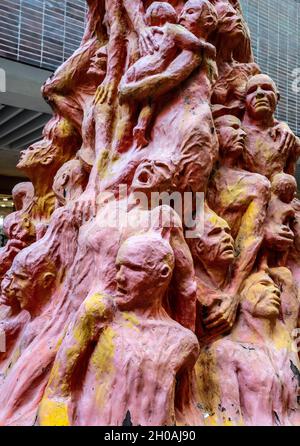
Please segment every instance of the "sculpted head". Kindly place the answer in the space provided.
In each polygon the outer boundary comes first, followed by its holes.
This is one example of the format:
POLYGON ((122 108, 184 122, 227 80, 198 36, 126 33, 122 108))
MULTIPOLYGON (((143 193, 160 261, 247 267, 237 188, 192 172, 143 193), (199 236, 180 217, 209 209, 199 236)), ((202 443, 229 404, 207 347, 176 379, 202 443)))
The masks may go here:
POLYGON ((293 208, 292 201, 295 196, 297 189, 297 184, 295 178, 287 174, 282 173, 274 176, 271 183, 272 187, 272 194, 267 213, 267 217, 265 225, 264 236, 264 243, 268 248, 282 252, 286 252, 294 244, 294 234, 291 228, 294 221, 295 213, 293 208))
POLYGON ((250 314, 255 318, 275 319, 278 318, 280 311, 281 299, 280 301, 281 294, 280 290, 271 277, 267 272, 261 271, 253 274, 246 280, 241 291, 241 312, 250 314))
POLYGON ((32 200, 34 196, 34 188, 32 183, 30 182, 23 182, 18 184, 13 188, 12 193, 13 200, 15 207, 16 210, 18 211, 25 208, 32 200))
POLYGON ((246 22, 243 17, 238 2, 223 0, 213 0, 217 12, 218 20, 218 25, 214 43, 217 49, 218 60, 226 60, 229 51, 233 52, 231 54, 234 60, 238 62, 245 63, 253 62, 253 56, 251 44, 250 32, 246 22))
POLYGON ((192 255, 195 261, 200 261, 208 267, 215 267, 221 265, 225 268, 230 266, 234 260, 234 243, 229 226, 226 221, 221 218, 215 213, 208 209, 206 209, 204 219, 204 229, 202 234, 200 231, 198 237, 192 239, 188 239, 188 243, 190 247, 192 255))
POLYGON ((262 74, 254 76, 248 81, 246 88, 246 101, 245 105, 247 114, 253 119, 259 121, 271 116, 275 113, 278 102, 280 97, 275 83, 269 76, 262 74))
POLYGON ((219 20, 218 28, 218 32, 223 35, 225 35, 234 39, 238 37, 238 38, 243 37, 247 37, 247 30, 245 26, 245 23, 241 14, 238 8, 237 10, 232 4, 225 0, 223 1, 218 1, 216 4, 216 8, 218 15, 218 22, 219 20))
POLYGON ((47 169, 58 168, 73 155, 79 147, 81 142, 79 134, 69 121, 60 117, 54 117, 46 125, 43 132, 43 139, 31 145, 25 150, 21 152, 19 162, 17 166, 18 168, 23 170, 29 174, 36 171, 36 169, 47 169))
POLYGON ((9 306, 18 305, 20 309, 25 309, 30 312, 47 300, 51 292, 57 274, 57 270, 55 264, 51 258, 39 250, 39 246, 35 244, 21 251, 14 260, 11 268, 6 274, 1 284, 2 298, 2 302, 9 306))
POLYGON ((64 205, 68 202, 74 200, 80 196, 85 189, 88 180, 88 176, 82 165, 80 161, 76 159, 74 159, 65 163, 58 171, 54 179, 53 190, 58 200, 60 205, 64 205))
POLYGON ((295 178, 291 175, 283 173, 280 173, 273 176, 271 183, 271 187, 272 193, 278 197, 282 202, 287 203, 291 203, 296 196, 297 188, 297 182, 295 178))
POLYGON ((221 156, 225 158, 229 156, 237 158, 242 154, 245 148, 245 142, 246 134, 243 128, 240 120, 234 116, 230 115, 226 115, 216 119, 215 124, 218 136, 221 156))
POLYGON ((117 274, 116 278, 118 295, 117 300, 119 308, 127 310, 138 308, 147 308, 152 306, 156 303, 161 303, 172 277, 175 262, 173 250, 167 241, 161 238, 159 234, 153 233, 149 233, 131 237, 121 246, 116 260, 117 274))
POLYGON ((26 211, 22 212, 18 211, 8 215, 5 219, 3 224, 3 228, 5 233, 10 240, 17 240, 22 241, 26 243, 32 243, 36 238, 36 229, 31 217, 26 211))
POLYGON ((173 6, 166 2, 162 2, 154 1, 148 8, 145 15, 145 21, 148 26, 162 26, 166 23, 171 23, 175 24, 178 20, 177 14, 173 6))
POLYGON ((176 167, 172 161, 163 159, 159 160, 147 160, 141 163, 136 170, 132 183, 132 192, 142 192, 146 194, 153 192, 160 192, 171 191, 174 185, 176 172, 176 167))
POLYGON ((213 32, 216 28, 218 23, 218 18, 217 13, 215 8, 210 1, 206 0, 188 0, 184 6, 179 19, 179 23, 187 29, 197 36, 202 35, 204 31, 207 36, 213 32))
POLYGON ((107 47, 108 46, 104 45, 97 50, 95 54, 91 59, 89 68, 87 72, 87 75, 91 75, 100 82, 105 77, 107 69, 107 47))

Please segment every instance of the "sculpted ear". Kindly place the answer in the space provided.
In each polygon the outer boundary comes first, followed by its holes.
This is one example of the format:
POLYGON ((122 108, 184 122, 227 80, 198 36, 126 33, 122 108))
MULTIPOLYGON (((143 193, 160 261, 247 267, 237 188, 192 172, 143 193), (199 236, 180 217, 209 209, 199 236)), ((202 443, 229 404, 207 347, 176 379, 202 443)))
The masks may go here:
POLYGON ((44 289, 51 287, 52 283, 53 284, 55 277, 56 276, 52 273, 48 272, 44 274, 42 280, 42 285, 44 289))
POLYGON ((47 156, 45 159, 44 158, 41 162, 42 165, 47 166, 45 165, 50 165, 53 161, 54 157, 53 155, 51 155, 47 156))
POLYGON ((171 268, 167 265, 163 265, 161 269, 161 278, 165 279, 168 278, 171 272, 171 268))
POLYGON ((204 243, 200 238, 197 243, 197 252, 198 254, 202 254, 204 253, 204 249, 205 247, 204 243))
POLYGON ((281 95, 278 91, 277 93, 277 100, 279 103, 281 99, 281 95))

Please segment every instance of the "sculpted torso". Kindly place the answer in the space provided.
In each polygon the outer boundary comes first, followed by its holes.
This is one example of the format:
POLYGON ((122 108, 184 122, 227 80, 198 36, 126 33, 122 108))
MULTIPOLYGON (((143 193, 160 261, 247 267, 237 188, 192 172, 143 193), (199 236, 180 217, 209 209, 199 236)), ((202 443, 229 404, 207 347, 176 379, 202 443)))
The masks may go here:
POLYGON ((197 342, 190 332, 170 320, 166 323, 155 320, 141 320, 133 314, 120 312, 110 326, 103 331, 91 357, 85 379, 83 391, 76 410, 80 425, 112 425, 121 426, 125 419, 128 410, 129 411, 133 425, 174 425, 176 420, 174 404, 175 386, 174 378, 187 357, 197 350, 197 342), (184 352, 180 349, 185 345, 184 352), (91 389, 95 389, 92 396, 91 389))
MULTIPOLYGON (((230 338, 219 342, 216 346, 217 362, 219 366, 226 361, 227 367, 231 369, 233 373, 238 376, 238 393, 235 395, 239 398, 236 402, 240 401, 240 409, 238 404, 232 411, 236 410, 241 415, 232 420, 234 424, 239 423, 247 425, 263 425, 270 426, 282 425, 287 426, 292 425, 290 408, 297 408, 296 396, 298 385, 297 380, 297 376, 293 373, 292 366, 293 361, 297 364, 296 354, 292 354, 288 351, 284 349, 277 349, 272 345, 267 345, 261 346, 247 342, 232 342, 230 338)), ((231 412, 230 407, 224 400, 224 407, 231 412)))

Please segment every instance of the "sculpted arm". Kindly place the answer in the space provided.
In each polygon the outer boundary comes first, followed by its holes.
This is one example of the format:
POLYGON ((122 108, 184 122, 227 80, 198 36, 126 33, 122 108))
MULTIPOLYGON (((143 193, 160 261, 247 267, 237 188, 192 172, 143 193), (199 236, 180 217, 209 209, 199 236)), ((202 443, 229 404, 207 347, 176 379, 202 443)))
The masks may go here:
POLYGON ((46 81, 42 88, 42 93, 44 98, 56 112, 72 120, 78 130, 81 132, 81 128, 83 113, 82 109, 76 99, 76 89, 82 83, 82 79, 86 76, 86 72, 90 64, 91 59, 100 46, 99 42, 97 38, 93 38, 92 40, 88 41, 82 46, 65 62, 57 69, 53 76, 46 81))
POLYGON ((195 52, 198 51, 198 52, 205 51, 210 57, 215 58, 216 56, 216 50, 214 46, 207 42, 203 40, 198 38, 192 33, 182 26, 174 25, 169 24, 169 31, 172 35, 178 47, 183 50, 187 50, 195 52))
POLYGON ((195 332, 196 310, 196 295, 197 285, 195 279, 194 265, 192 256, 189 248, 185 240, 181 222, 178 216, 174 216, 174 221, 175 220, 171 235, 170 243, 174 251, 175 259, 175 266, 173 279, 174 283, 172 299, 174 303, 173 309, 175 314, 175 319, 185 327, 195 332))
POLYGON ((159 48, 155 41, 154 34, 152 29, 146 25, 144 18, 145 11, 143 3, 141 0, 123 0, 123 3, 130 20, 136 32, 139 37, 139 41, 140 51, 142 56, 149 54, 153 54, 155 50, 158 50, 159 48))
POLYGON ((167 70, 162 73, 150 76, 136 82, 125 83, 121 83, 119 91, 120 99, 121 102, 134 101, 139 101, 151 98, 156 98, 166 93, 175 88, 188 78, 197 67, 201 64, 202 58, 200 55, 196 55, 189 51, 183 51, 170 65, 167 70))
POLYGON ((242 283, 250 273, 256 258, 259 249, 263 241, 264 233, 264 225, 266 216, 267 206, 269 202, 270 194, 270 183, 266 178, 262 177, 258 181, 257 188, 255 196, 248 206, 242 217, 238 234, 235 243, 236 247, 236 251, 238 255, 236 263, 234 268, 232 282, 230 290, 233 294, 237 294, 242 283))
POLYGON ((295 176, 296 172, 296 165, 298 160, 300 156, 300 139, 297 137, 296 136, 295 143, 286 164, 285 172, 290 175, 295 176))
POLYGON ((40 425, 50 425, 55 412, 56 419, 59 412, 63 424, 67 424, 70 399, 73 376, 77 369, 92 341, 97 340, 106 324, 112 317, 113 313, 113 304, 98 293, 88 298, 81 306, 73 323, 68 330, 58 351, 46 391, 39 410, 40 425))
POLYGON ((101 28, 105 12, 104 0, 89 0, 87 1, 89 8, 87 15, 87 23, 84 36, 80 46, 69 59, 62 64, 56 71, 53 76, 48 79, 42 88, 42 93, 45 99, 50 102, 55 102, 55 105, 59 107, 60 103, 59 99, 63 96, 64 97, 76 88, 76 86, 82 82, 82 77, 90 64, 90 60, 97 50, 104 42, 105 36, 101 28), (58 97, 53 98, 54 95, 58 97))

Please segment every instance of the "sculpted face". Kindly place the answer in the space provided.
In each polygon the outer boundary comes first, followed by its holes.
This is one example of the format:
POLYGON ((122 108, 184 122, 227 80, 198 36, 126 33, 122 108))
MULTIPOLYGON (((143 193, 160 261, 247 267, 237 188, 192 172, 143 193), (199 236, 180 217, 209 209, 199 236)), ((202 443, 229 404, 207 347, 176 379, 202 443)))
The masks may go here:
POLYGON ((2 295, 2 299, 8 302, 17 302, 20 308, 30 311, 38 302, 39 298, 45 298, 46 290, 49 290, 55 276, 53 272, 48 270, 47 269, 46 261, 42 268, 40 264, 35 271, 33 266, 26 263, 21 255, 14 260, 12 268, 6 274, 1 286, 2 295))
POLYGON ((33 291, 33 287, 32 280, 30 276, 30 272, 26 270, 26 267, 22 266, 19 262, 15 261, 14 263, 14 267, 9 270, 5 276, 1 286, 2 296, 7 303, 7 304, 18 303, 20 308, 25 309, 27 305, 31 298, 33 291))
POLYGON ((179 18, 179 23, 187 29, 196 35, 199 35, 199 30, 203 29, 207 30, 208 34, 214 30, 216 26, 217 22, 217 13, 214 7, 211 3, 206 0, 189 0, 185 5, 179 18))
POLYGON ((133 237, 123 244, 119 251, 116 262, 117 272, 116 279, 118 296, 116 300, 120 309, 126 309, 146 307, 151 306, 155 300, 161 300, 162 296, 161 289, 165 290, 171 278, 174 266, 174 262, 173 253, 169 245, 157 237, 149 237, 145 235, 133 237))
POLYGON ((34 188, 32 183, 28 182, 24 182, 18 184, 13 188, 12 193, 14 204, 17 211, 22 209, 24 208, 30 203, 34 196, 34 188))
POLYGON ((217 131, 220 145, 220 149, 223 156, 230 155, 240 156, 243 152, 245 148, 245 142, 246 134, 242 127, 241 121, 234 116, 223 116, 215 121, 217 131))
POLYGON ((43 139, 33 144, 25 150, 21 152, 19 162, 17 166, 18 168, 29 172, 38 167, 45 167, 60 165, 66 160, 70 158, 73 153, 79 148, 80 140, 78 133, 66 119, 54 117, 46 124, 43 133, 43 139))
POLYGON ((23 213, 14 213, 9 215, 6 219, 4 224, 4 228, 5 232, 9 237, 10 239, 31 242, 35 240, 36 236, 36 229, 34 224, 29 214, 25 212, 23 213))
POLYGON ((89 68, 87 74, 96 76, 97 78, 101 78, 105 76, 107 69, 107 46, 105 45, 96 51, 95 55, 91 59, 90 67, 89 68))
POLYGON ((279 316, 281 301, 280 299, 281 293, 279 289, 269 275, 265 273, 258 273, 252 275, 248 280, 248 285, 242 293, 243 297, 242 302, 242 307, 244 309, 255 317, 260 318, 276 318, 279 316))
POLYGON ((71 160, 63 165, 59 170, 56 175, 54 179, 53 186, 53 190, 58 200, 61 205, 65 205, 69 201, 78 198, 83 191, 86 185, 87 181, 87 175, 82 166, 79 160, 71 160))
POLYGON ((192 242, 193 246, 193 255, 197 257, 197 259, 209 265, 223 264, 224 266, 228 266, 234 261, 234 243, 229 226, 226 221, 217 216, 215 213, 209 213, 205 215, 204 233, 199 235, 199 239, 196 239, 192 242))
POLYGON ((246 106, 247 112, 252 119, 261 120, 267 116, 271 116, 275 113, 279 97, 276 86, 270 77, 265 75, 258 75, 251 78, 247 84, 246 93, 246 106))
POLYGON ((292 246, 294 242, 294 234, 290 227, 291 222, 291 218, 292 217, 288 216, 285 222, 281 223, 273 222, 271 221, 265 225, 265 232, 264 239, 265 245, 271 249, 275 249, 280 252, 285 252, 289 250, 292 246))
POLYGON ((26 149, 20 152, 20 157, 18 162, 17 167, 21 169, 29 169, 38 167, 42 165, 46 166, 52 162, 52 156, 48 156, 48 152, 50 141, 46 138, 33 144, 26 149))
POLYGON ((135 192, 140 192, 163 191, 167 191, 170 187, 172 183, 173 175, 172 167, 170 167, 170 164, 165 161, 154 160, 150 160, 144 162, 140 164, 135 173, 132 184, 132 190, 135 192))
POLYGON ((216 4, 216 8, 218 15, 218 32, 234 39, 238 37, 246 36, 246 32, 244 22, 242 17, 238 10, 233 7, 228 1, 222 1, 216 4))

